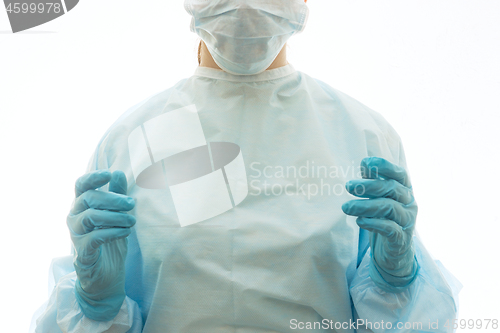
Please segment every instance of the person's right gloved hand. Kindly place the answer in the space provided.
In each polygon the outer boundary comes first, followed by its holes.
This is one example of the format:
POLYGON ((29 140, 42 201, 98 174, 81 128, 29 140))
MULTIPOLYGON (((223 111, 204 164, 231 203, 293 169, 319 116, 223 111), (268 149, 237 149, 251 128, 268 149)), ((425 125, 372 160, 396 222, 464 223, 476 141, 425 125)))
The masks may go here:
POLYGON ((98 170, 80 177, 76 183, 76 198, 67 219, 67 223, 75 250, 74 263, 77 279, 75 286, 76 298, 85 316, 93 320, 102 321, 112 320, 118 313, 126 296, 125 291, 125 260, 127 253, 127 236, 131 233, 131 229, 136 223, 135 217, 126 213, 135 207, 135 202, 133 198, 126 196, 127 190, 127 181, 123 172, 119 171, 98 170), (97 190, 109 182, 109 192, 97 190))

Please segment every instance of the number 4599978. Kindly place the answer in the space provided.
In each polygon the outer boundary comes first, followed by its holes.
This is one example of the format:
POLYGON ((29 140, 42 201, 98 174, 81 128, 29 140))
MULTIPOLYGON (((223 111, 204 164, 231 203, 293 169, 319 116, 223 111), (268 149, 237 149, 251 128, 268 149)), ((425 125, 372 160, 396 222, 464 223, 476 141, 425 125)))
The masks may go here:
POLYGON ((498 319, 467 319, 469 320, 463 319, 455 319, 453 320, 447 320, 443 327, 457 329, 459 328, 462 329, 499 329, 498 319))
POLYGON ((17 14, 22 13, 53 13, 60 14, 63 10, 61 3, 9 3, 6 9, 8 13, 13 13, 17 14))

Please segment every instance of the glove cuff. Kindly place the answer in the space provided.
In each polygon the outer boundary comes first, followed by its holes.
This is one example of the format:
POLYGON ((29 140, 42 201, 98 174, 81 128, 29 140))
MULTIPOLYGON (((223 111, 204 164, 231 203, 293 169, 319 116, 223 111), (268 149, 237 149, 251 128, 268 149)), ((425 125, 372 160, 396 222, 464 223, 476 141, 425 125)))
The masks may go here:
POLYGON ((102 297, 104 295, 92 295, 88 293, 81 287, 80 280, 77 278, 75 285, 75 293, 76 299, 85 316, 96 321, 109 321, 115 318, 119 312, 124 300, 126 296, 124 292, 117 295, 102 297))
POLYGON ((371 254, 371 262, 369 270, 370 276, 373 282, 379 287, 385 291, 393 293, 399 293, 403 292, 408 289, 415 280, 418 274, 420 267, 417 260, 416 256, 414 256, 413 266, 411 273, 407 276, 401 277, 392 275, 386 272, 381 268, 371 254))

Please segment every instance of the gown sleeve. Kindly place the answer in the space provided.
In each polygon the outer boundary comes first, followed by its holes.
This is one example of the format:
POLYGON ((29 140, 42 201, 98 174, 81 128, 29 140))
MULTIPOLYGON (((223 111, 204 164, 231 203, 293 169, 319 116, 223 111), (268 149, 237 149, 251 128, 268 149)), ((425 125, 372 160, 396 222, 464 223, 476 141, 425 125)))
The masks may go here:
MULTIPOLYGON (((360 229, 358 267, 350 288, 350 292, 354 307, 354 319, 361 323, 365 323, 367 327, 358 329, 358 333, 369 332, 453 332, 453 319, 457 319, 458 311, 458 294, 463 285, 437 260, 434 260, 423 244, 416 230, 413 237, 417 260, 420 266, 416 279, 405 291, 398 293, 387 292, 378 287, 371 279, 369 274, 370 260, 370 251, 367 231, 360 229)), ((408 171, 401 142, 399 138, 399 165, 403 167, 408 171)))
MULTIPOLYGON (((111 333, 141 333, 143 326, 142 316, 138 304, 133 300, 127 296, 124 301, 117 316, 112 320, 103 322, 90 319, 85 316, 76 300, 75 289, 76 273, 73 264, 73 255, 60 258, 56 258, 52 262, 49 273, 49 300, 39 308, 33 316, 29 333, 100 333, 104 332, 111 333)), ((87 172, 99 169, 104 169, 108 168, 106 159, 101 157, 97 158, 100 154, 99 150, 100 144, 93 158, 90 160, 87 172)))

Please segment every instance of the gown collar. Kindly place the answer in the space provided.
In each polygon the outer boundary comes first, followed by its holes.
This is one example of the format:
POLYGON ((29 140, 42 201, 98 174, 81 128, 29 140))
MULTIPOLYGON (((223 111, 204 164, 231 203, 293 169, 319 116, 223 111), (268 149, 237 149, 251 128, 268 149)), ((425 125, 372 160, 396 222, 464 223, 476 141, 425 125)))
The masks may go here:
POLYGON ((289 64, 275 69, 265 71, 261 73, 253 75, 236 75, 228 73, 222 70, 207 67, 203 67, 199 66, 195 71, 194 75, 204 77, 215 79, 237 82, 256 82, 273 80, 281 78, 297 72, 291 64, 289 64))

